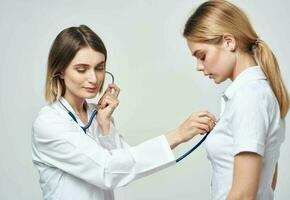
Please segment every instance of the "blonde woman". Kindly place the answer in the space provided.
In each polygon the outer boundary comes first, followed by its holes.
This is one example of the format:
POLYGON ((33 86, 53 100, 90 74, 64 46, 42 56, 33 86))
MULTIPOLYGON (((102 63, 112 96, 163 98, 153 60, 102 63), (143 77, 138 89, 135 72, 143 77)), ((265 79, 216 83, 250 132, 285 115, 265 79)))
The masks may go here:
POLYGON ((281 145, 285 136, 285 118, 289 108, 289 96, 282 79, 277 61, 269 46, 258 36, 245 13, 240 8, 227 1, 215 0, 202 3, 189 18, 186 23, 183 35, 186 39, 192 55, 197 58, 197 70, 202 72, 217 84, 229 79, 233 82, 222 95, 222 112, 219 121, 206 141, 206 147, 208 158, 212 166, 211 200, 274 200, 273 191, 275 187, 277 175, 277 164, 281 145))
POLYGON ((60 32, 54 41, 49 54, 46 79, 45 96, 49 104, 42 108, 33 124, 32 143, 32 156, 34 164, 40 175, 40 184, 45 200, 114 200, 114 188, 124 186, 136 179, 143 177, 175 164, 175 158, 172 151, 176 146, 189 140, 196 135, 210 131, 213 127, 216 120, 214 116, 208 112, 202 112, 194 113, 177 128, 164 135, 159 136, 144 142, 136 146, 130 147, 120 136, 112 121, 112 114, 118 105, 118 97, 120 90, 117 85, 112 84, 107 88, 103 97, 98 104, 89 104, 85 100, 95 97, 102 89, 106 71, 107 51, 103 42, 89 27, 82 25, 78 27, 69 27, 60 32))

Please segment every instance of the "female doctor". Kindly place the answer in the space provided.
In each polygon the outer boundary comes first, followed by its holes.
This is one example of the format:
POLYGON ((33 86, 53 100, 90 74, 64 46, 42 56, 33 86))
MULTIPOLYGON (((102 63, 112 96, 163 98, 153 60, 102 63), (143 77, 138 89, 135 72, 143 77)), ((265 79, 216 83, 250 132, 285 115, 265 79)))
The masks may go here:
POLYGON ((90 200, 114 200, 114 188, 123 186, 138 178, 151 174, 164 168, 175 164, 175 158, 172 151, 176 146, 189 140, 196 135, 208 132, 213 128, 216 120, 214 116, 208 112, 201 112, 193 114, 177 128, 165 135, 159 136, 132 147, 126 144, 114 126, 111 115, 118 105, 118 97, 120 90, 115 84, 111 84, 106 90, 104 95, 97 105, 87 103, 86 99, 95 97, 102 89, 105 75, 107 52, 102 40, 87 26, 83 25, 65 29, 55 38, 49 54, 45 91, 45 96, 49 104, 42 108, 33 124, 32 137, 32 154, 33 162, 40 175, 40 184, 45 200, 69 200, 73 199, 90 200), (85 126, 97 109, 97 114, 90 127, 85 126))

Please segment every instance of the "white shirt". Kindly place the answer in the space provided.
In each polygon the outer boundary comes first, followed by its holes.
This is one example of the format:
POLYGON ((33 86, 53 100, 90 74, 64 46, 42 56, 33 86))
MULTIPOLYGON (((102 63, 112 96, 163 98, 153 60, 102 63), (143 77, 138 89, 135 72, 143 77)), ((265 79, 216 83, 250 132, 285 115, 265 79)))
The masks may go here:
MULTIPOLYGON (((95 118, 86 135, 81 128, 70 116, 58 100, 54 103, 43 107, 39 113, 33 125, 32 136, 32 156, 34 165, 38 169, 40 177, 39 181, 43 194, 44 200, 70 200, 74 199, 83 200, 113 200, 114 196, 113 189, 119 187, 124 186, 136 179, 150 174, 169 166, 175 164, 175 158, 164 135, 152 139, 144 142, 134 147, 129 147, 120 136, 112 123, 110 126, 110 132, 108 136, 104 137, 101 133, 95 118)), ((61 101, 76 117, 79 124, 84 125, 74 112, 70 105, 62 97, 61 101)), ((94 108, 94 104, 88 104, 88 119, 94 108)))
POLYGON ((259 66, 249 68, 241 73, 227 89, 224 94, 222 100, 222 113, 219 121, 206 141, 206 147, 208 158, 211 163, 212 167, 211 196, 211 200, 225 200, 232 186, 234 156, 241 152, 253 152, 263 156, 263 162, 261 176, 256 200, 274 200, 273 192, 271 185, 275 167, 279 157, 281 144, 285 136, 285 121, 281 120, 279 106, 276 98, 262 70, 259 66))

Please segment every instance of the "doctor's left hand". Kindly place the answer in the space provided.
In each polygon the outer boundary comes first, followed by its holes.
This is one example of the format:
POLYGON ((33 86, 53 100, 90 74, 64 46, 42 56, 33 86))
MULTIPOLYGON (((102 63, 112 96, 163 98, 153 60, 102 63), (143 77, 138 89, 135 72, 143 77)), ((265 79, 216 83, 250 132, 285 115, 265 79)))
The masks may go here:
POLYGON ((115 84, 109 84, 109 85, 101 99, 99 101, 97 107, 98 105, 98 110, 97 119, 98 123, 100 126, 102 130, 104 135, 108 134, 110 129, 110 125, 111 117, 114 111, 119 104, 118 96, 119 96, 120 91, 119 87, 115 84))

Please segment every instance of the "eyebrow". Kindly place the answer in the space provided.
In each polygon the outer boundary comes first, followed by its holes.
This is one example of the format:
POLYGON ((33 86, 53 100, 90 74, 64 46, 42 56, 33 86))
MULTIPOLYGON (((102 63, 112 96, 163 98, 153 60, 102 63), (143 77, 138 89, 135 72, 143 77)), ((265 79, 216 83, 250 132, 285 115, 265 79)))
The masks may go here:
MULTIPOLYGON (((90 65, 83 63, 79 63, 74 65, 75 66, 80 66, 89 67, 90 65)), ((100 65, 105 64, 105 61, 102 61, 95 66, 95 67, 99 67, 100 65)))
POLYGON ((199 56, 197 54, 201 53, 201 50, 198 50, 194 51, 192 55, 196 57, 199 56))

